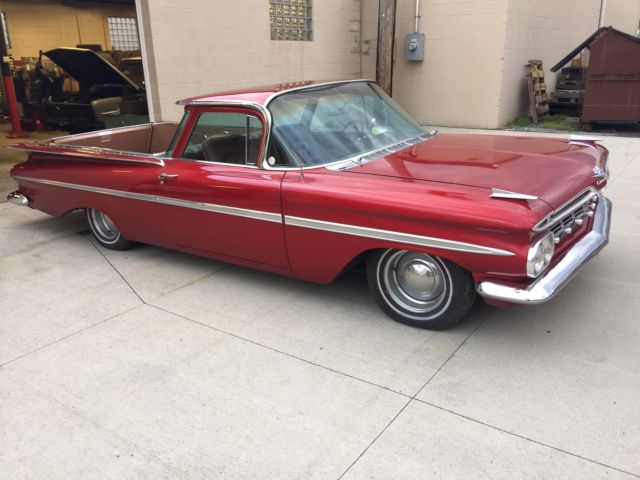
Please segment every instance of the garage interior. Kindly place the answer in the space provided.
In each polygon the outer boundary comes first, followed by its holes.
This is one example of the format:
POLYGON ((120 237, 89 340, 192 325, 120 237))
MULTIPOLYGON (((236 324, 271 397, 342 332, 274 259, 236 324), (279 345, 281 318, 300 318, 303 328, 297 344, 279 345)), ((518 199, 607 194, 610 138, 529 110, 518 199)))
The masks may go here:
POLYGON ((145 82, 135 8, 133 0, 115 0, 98 2, 78 0, 70 1, 22 1, 5 1, 1 3, 4 49, 3 56, 11 55, 5 67, 13 82, 3 82, 2 101, 6 115, 9 109, 6 90, 13 84, 13 92, 8 98, 16 98, 21 130, 28 131, 62 130, 72 133, 146 123, 149 119, 145 89, 145 82))

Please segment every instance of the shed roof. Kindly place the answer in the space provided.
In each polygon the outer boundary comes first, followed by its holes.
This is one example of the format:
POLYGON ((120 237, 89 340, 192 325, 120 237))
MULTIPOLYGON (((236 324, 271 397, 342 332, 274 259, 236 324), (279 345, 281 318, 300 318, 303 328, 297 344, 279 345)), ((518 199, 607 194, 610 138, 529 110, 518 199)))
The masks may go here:
POLYGON ((621 36, 636 43, 640 44, 640 38, 626 33, 609 26, 610 27, 603 27, 597 30, 561 60, 555 65, 551 69, 552 72, 556 72, 572 59, 585 48, 588 48, 596 39, 605 34, 610 32, 621 36))

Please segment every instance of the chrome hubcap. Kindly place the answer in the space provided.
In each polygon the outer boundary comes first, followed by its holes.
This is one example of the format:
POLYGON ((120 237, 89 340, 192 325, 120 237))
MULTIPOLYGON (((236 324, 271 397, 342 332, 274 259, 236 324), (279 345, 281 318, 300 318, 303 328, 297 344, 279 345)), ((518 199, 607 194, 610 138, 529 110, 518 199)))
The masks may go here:
POLYGON ((93 209, 90 212, 91 221, 94 231, 100 238, 102 240, 106 242, 113 242, 117 240, 119 235, 119 231, 111 219, 105 214, 97 210, 93 209))
POLYGON ((443 290, 441 276, 433 264, 421 259, 417 260, 412 260, 403 264, 398 264, 396 271, 400 288, 412 297, 424 299, 429 299, 437 297, 443 290))
POLYGON ((388 259, 385 260, 379 273, 384 291, 396 305, 404 310, 417 314, 422 318, 427 314, 440 311, 447 306, 451 298, 451 282, 448 272, 442 263, 428 255, 414 252, 402 251, 390 252, 388 259))

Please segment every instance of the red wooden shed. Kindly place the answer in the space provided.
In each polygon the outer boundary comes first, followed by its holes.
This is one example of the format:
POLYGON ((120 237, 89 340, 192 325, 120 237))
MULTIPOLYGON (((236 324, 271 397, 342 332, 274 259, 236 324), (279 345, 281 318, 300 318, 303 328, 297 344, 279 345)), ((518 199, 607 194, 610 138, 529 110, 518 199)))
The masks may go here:
POLYGON ((589 49, 589 59, 586 77, 586 82, 581 119, 582 123, 614 121, 640 121, 640 38, 633 36, 610 27, 604 27, 599 29, 554 66, 550 70, 555 73, 584 49, 589 49))

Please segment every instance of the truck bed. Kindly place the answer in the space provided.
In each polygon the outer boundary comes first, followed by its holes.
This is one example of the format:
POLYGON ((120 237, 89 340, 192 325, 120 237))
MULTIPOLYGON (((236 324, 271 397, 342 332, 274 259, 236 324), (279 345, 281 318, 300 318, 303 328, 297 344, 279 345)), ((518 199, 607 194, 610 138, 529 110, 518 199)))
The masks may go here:
POLYGON ((88 147, 95 151, 97 149, 104 149, 106 153, 113 151, 123 153, 152 155, 165 152, 176 132, 179 123, 171 122, 159 122, 132 126, 71 135, 55 138, 45 141, 42 145, 49 146, 65 146, 82 148, 88 147))

